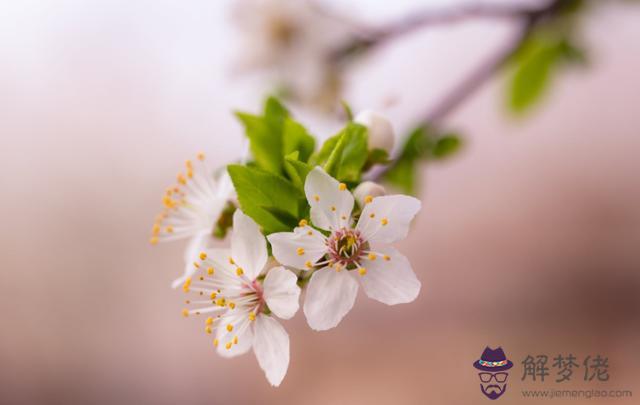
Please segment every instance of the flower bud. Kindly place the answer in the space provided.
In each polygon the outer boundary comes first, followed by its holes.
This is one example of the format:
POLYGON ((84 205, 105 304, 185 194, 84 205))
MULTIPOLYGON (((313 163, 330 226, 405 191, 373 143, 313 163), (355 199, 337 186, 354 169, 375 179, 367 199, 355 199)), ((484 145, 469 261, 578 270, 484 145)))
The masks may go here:
POLYGON ((390 122, 383 116, 371 110, 363 110, 355 117, 354 122, 367 127, 368 131, 369 149, 381 149, 391 153, 395 140, 395 135, 390 122))
POLYGON ((356 187, 353 193, 358 204, 362 207, 373 198, 380 196, 382 196, 386 194, 385 188, 379 184, 369 181, 365 181, 356 187))

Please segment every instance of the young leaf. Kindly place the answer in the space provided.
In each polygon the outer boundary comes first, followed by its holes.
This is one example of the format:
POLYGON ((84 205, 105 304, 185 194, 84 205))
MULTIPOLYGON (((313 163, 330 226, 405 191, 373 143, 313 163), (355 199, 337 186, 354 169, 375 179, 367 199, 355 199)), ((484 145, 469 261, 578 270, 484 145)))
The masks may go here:
POLYGON ((285 157, 284 166, 286 172, 289 177, 295 186, 303 190, 304 184, 307 174, 311 171, 313 167, 305 163, 298 160, 298 153, 297 151, 290 154, 285 157))
POLYGON ((359 180, 368 156, 367 139, 367 132, 366 127, 353 123, 349 123, 341 132, 333 150, 329 156, 324 166, 326 172, 341 181, 354 182, 359 180))
POLYGON ((228 171, 234 185, 242 211, 256 221, 263 229, 266 234, 281 231, 286 231, 291 229, 290 225, 282 221, 284 213, 295 218, 299 218, 299 200, 304 199, 304 194, 288 180, 258 168, 238 165, 228 165, 228 171), (274 214, 277 210, 278 214, 274 214))
POLYGON ((258 167, 273 173, 281 173, 281 166, 283 145, 281 133, 274 131, 275 121, 273 117, 269 120, 264 117, 238 112, 235 114, 245 126, 245 132, 249 140, 251 152, 258 167), (270 125, 269 121, 272 121, 270 125))
POLYGON ((286 156, 295 151, 299 152, 298 160, 305 162, 307 161, 313 152, 315 147, 315 138, 309 134, 303 125, 288 117, 284 120, 283 135, 283 155, 286 156))
POLYGON ((456 153, 460 148, 462 144, 461 140, 457 135, 453 134, 450 134, 439 137, 436 141, 431 152, 434 158, 440 159, 448 157, 456 153))

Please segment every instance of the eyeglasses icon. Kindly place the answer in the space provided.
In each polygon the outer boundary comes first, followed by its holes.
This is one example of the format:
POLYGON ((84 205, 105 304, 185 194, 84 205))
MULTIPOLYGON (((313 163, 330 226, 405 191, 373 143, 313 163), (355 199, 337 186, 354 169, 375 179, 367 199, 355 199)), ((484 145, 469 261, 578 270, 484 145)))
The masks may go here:
POLYGON ((481 382, 486 383, 490 382, 493 378, 497 381, 496 382, 502 383, 506 381, 508 376, 508 373, 502 372, 495 373, 483 372, 484 373, 479 373, 479 375, 481 382))

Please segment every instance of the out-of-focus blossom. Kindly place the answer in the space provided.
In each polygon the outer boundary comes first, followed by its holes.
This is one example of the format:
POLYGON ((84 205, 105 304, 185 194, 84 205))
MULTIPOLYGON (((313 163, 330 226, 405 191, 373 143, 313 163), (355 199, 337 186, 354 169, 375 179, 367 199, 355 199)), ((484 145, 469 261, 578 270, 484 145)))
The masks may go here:
POLYGON ((205 162, 205 154, 200 153, 195 161, 187 160, 185 164, 185 171, 177 174, 177 184, 168 188, 163 197, 163 211, 157 216, 152 229, 151 243, 190 238, 190 241, 185 252, 186 267, 182 276, 173 282, 174 288, 182 284, 195 271, 192 264, 198 253, 211 244, 213 240, 212 236, 217 222, 228 204, 235 199, 235 195, 232 183, 226 171, 217 178, 214 177, 213 172, 205 162))
POLYGON ((298 311, 300 290, 297 284, 297 276, 281 266, 275 266, 268 261, 266 241, 257 224, 238 209, 233 217, 233 228, 231 240, 231 249, 211 249, 200 252, 200 261, 194 264, 198 272, 185 280, 183 288, 186 292, 195 293, 198 299, 187 301, 198 308, 182 310, 184 316, 206 314, 212 315, 205 319, 205 331, 215 336, 213 343, 217 348, 218 353, 224 357, 232 357, 246 353, 251 347, 270 384, 278 386, 285 376, 289 362, 289 336, 272 314, 284 319, 290 319, 298 311))
POLYGON ((385 195, 386 191, 384 187, 377 183, 370 181, 365 181, 356 187, 353 192, 356 202, 362 207, 368 202, 372 201, 373 198, 385 195))
POLYGON ((307 0, 237 0, 234 15, 235 21, 241 33, 239 48, 239 70, 260 70, 268 72, 281 90, 287 95, 300 102, 326 108, 332 108, 336 106, 341 88, 341 81, 339 69, 332 57, 333 52, 349 39, 349 27, 345 23, 330 17, 307 0))
POLYGON ((291 232, 274 233, 268 236, 274 257, 282 264, 299 269, 314 271, 310 279, 304 305, 304 312, 310 327, 316 330, 325 330, 335 327, 354 305, 359 283, 369 297, 389 305, 412 302, 417 296, 422 285, 416 277, 407 258, 389 245, 406 237, 410 223, 421 207, 421 202, 415 198, 402 195, 382 196, 368 199, 354 228, 352 218, 354 199, 344 183, 340 183, 317 167, 308 174, 304 187, 306 196, 311 208, 310 215, 314 226, 331 233, 326 236, 303 221, 291 232))
POLYGON ((395 136, 392 125, 388 119, 380 114, 370 110, 365 110, 356 115, 354 121, 367 127, 368 131, 368 140, 370 149, 380 149, 391 152, 395 143, 395 136))

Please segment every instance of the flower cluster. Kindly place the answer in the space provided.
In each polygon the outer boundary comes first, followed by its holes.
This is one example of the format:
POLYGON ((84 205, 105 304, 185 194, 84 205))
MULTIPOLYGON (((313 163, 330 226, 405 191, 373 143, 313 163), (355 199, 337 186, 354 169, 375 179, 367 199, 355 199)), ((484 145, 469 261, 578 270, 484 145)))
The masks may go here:
POLYGON ((310 327, 315 330, 326 330, 337 326, 354 305, 359 286, 369 298, 391 305, 412 302, 422 288, 407 259, 391 245, 406 237, 412 220, 420 210, 421 201, 407 195, 387 195, 380 184, 361 181, 362 175, 375 165, 388 163, 387 152, 393 145, 393 132, 387 120, 372 113, 366 113, 349 122, 341 132, 327 140, 317 151, 314 139, 274 98, 268 100, 263 115, 238 114, 246 129, 252 156, 247 164, 228 165, 223 173, 215 176, 205 163, 204 155, 200 154, 195 162, 187 161, 186 170, 178 175, 176 185, 167 189, 163 198, 164 209, 153 225, 151 243, 190 237, 186 255, 186 271, 174 284, 189 295, 183 316, 203 315, 206 333, 212 335, 214 346, 222 357, 234 357, 252 349, 269 382, 277 387, 285 376, 289 361, 289 336, 277 319, 291 319, 298 310, 301 293, 305 289, 303 311, 310 327), (227 229, 231 229, 228 248, 213 247, 215 238, 224 241, 227 229))

